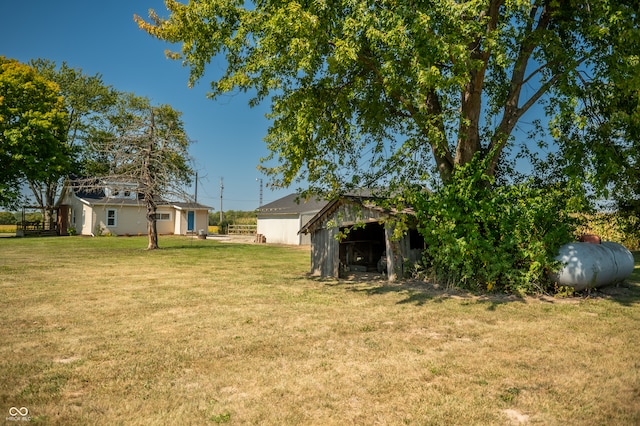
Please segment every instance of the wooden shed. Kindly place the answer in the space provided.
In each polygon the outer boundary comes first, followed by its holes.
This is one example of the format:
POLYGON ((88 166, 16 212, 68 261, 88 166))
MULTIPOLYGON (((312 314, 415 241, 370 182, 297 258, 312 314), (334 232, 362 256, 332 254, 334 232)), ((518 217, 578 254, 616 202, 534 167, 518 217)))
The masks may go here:
MULTIPOLYGON (((393 221, 388 220, 398 213, 380 207, 374 204, 371 198, 353 195, 345 195, 330 202, 301 228, 300 233, 311 234, 311 274, 323 277, 339 277, 341 271, 386 272, 390 281, 403 276, 406 262, 414 263, 420 259, 424 248, 424 240, 415 229, 411 229, 399 240, 393 240, 393 221)), ((412 214, 410 209, 402 212, 412 214)))

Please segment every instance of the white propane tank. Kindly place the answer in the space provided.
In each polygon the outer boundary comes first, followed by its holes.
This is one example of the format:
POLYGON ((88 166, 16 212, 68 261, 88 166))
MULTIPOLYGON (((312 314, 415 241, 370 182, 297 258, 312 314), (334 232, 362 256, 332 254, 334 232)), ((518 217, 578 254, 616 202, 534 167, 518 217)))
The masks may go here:
POLYGON ((559 284, 572 287, 578 291, 590 288, 595 288, 612 284, 622 281, 634 271, 634 258, 630 251, 620 244, 612 242, 605 242, 598 244, 583 242, 574 242, 562 246, 556 259, 563 263, 564 267, 558 272, 552 275, 552 279, 559 284))

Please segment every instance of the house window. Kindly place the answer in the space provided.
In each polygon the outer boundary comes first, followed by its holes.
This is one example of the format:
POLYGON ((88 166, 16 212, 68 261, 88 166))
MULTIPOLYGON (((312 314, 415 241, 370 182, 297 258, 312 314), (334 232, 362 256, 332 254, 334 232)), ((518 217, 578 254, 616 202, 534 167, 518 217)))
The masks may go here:
POLYGON ((116 227, 117 225, 117 210, 113 209, 107 209, 106 214, 107 212, 107 226, 110 227, 116 227))
POLYGON ((167 221, 171 220, 171 218, 170 213, 156 213, 156 220, 159 221, 167 221))

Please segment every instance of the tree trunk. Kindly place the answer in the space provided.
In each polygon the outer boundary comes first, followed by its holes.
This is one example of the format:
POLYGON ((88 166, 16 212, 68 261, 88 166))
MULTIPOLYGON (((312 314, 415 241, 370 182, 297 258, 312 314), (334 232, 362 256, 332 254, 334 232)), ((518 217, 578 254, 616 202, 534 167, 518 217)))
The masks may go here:
POLYGON ((158 238, 156 216, 156 207, 152 194, 145 194, 145 200, 147 208, 148 237, 148 245, 147 249, 150 250, 159 249, 158 238))
POLYGON ((159 249, 158 240, 156 216, 156 205, 154 200, 154 196, 152 172, 152 155, 154 148, 154 136, 155 128, 154 113, 152 108, 150 116, 150 132, 149 141, 146 153, 146 157, 143 162, 143 168, 142 172, 144 192, 144 198, 146 203, 147 209, 148 235, 148 250, 159 249))
POLYGON ((46 222, 47 224, 47 229, 51 230, 55 229, 56 225, 56 216, 53 211, 56 210, 56 205, 55 199, 57 188, 57 181, 55 182, 47 182, 45 190, 45 208, 47 212, 46 222))

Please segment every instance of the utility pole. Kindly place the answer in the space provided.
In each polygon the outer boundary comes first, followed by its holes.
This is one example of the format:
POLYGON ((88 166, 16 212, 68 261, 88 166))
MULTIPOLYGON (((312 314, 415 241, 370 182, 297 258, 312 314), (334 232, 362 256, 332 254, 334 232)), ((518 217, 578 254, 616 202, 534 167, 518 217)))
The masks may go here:
POLYGON ((257 207, 261 207, 263 203, 263 179, 261 178, 256 178, 256 182, 257 180, 259 183, 260 188, 259 193, 259 206, 257 207))
POLYGON ((198 173, 196 170, 195 177, 195 189, 194 202, 197 203, 198 193, 198 173))
POLYGON ((220 180, 220 224, 222 224, 223 220, 223 188, 224 190, 223 181, 223 177, 221 177, 220 180))

